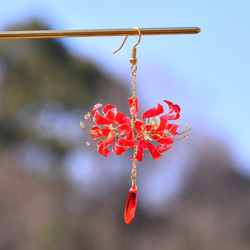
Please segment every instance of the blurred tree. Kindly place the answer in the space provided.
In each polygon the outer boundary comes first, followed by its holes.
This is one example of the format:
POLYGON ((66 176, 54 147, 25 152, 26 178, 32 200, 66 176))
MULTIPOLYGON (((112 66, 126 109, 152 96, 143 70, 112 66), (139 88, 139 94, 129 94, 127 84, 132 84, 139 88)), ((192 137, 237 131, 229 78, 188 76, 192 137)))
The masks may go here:
MULTIPOLYGON (((58 103, 66 111, 89 109, 98 102, 102 102, 105 104, 114 103, 123 110, 127 103, 128 91, 119 81, 115 80, 102 71, 90 61, 82 58, 71 55, 57 39, 27 39, 23 40, 0 40, 0 139, 5 141, 23 138, 30 138, 33 140, 41 140, 40 136, 29 124, 33 124, 35 118, 45 106, 47 111, 54 109, 52 103, 58 103)), ((15 27, 10 27, 11 30, 45 30, 49 28, 40 21, 35 20, 29 23, 15 27)), ((57 142, 50 140, 50 144, 56 150, 60 149, 62 145, 57 142)))
MULTIPOLYGON (((14 117, 22 107, 28 104, 33 103, 43 104, 52 101, 57 101, 64 104, 66 108, 81 108, 85 107, 90 103, 95 104, 96 96, 103 95, 106 100, 118 99, 119 97, 124 96, 127 91, 121 86, 117 87, 117 81, 108 77, 98 68, 91 62, 82 58, 77 58, 69 54, 61 43, 56 39, 30 39, 25 40, 5 40, 0 42, 0 64, 2 76, 1 105, 1 113, 2 117, 14 117), (109 93, 110 89, 112 89, 112 98, 109 93)), ((11 30, 44 30, 49 28, 36 20, 25 26, 12 27, 11 30)))
POLYGON ((208 151, 200 150, 194 168, 194 173, 186 184, 186 188, 179 198, 167 206, 165 210, 157 216, 152 217, 138 207, 136 218, 129 226, 124 224, 121 206, 125 201, 124 197, 128 194, 126 189, 121 185, 97 200, 86 199, 75 189, 70 188, 63 178, 51 181, 29 177, 17 168, 10 148, 0 150, 0 195, 1 199, 0 208, 0 249, 14 250, 45 249, 62 250, 73 249, 77 250, 84 249, 106 250, 113 249, 153 249, 157 250, 168 249, 177 250, 181 249, 204 250, 219 249, 236 250, 248 250, 250 245, 249 236, 250 184, 249 180, 234 171, 230 163, 230 155, 219 142, 215 140, 208 145, 216 150, 208 151), (68 203, 79 203, 81 209, 76 209, 68 203))

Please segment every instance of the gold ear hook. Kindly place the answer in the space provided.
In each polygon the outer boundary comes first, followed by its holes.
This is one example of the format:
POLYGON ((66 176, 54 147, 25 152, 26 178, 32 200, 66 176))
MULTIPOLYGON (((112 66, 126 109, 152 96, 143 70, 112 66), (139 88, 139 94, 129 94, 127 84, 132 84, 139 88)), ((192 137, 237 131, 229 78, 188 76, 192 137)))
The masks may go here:
POLYGON ((122 44, 118 49, 113 52, 113 54, 114 54, 120 50, 122 48, 128 37, 128 36, 127 34, 122 44))
MULTIPOLYGON (((140 43, 141 39, 141 33, 139 28, 137 27, 133 27, 131 28, 137 30, 139 35, 139 39, 137 43, 134 46, 132 52, 132 58, 130 60, 131 64, 136 64, 137 60, 136 55, 136 46, 140 43)), ((112 53, 114 54, 120 50, 122 48, 126 41, 128 37, 128 36, 127 34, 121 46, 115 51, 112 53)))
POLYGON ((141 32, 139 28, 137 27, 132 27, 132 29, 136 29, 138 31, 139 39, 137 43, 135 44, 134 48, 140 43, 141 39, 141 32))

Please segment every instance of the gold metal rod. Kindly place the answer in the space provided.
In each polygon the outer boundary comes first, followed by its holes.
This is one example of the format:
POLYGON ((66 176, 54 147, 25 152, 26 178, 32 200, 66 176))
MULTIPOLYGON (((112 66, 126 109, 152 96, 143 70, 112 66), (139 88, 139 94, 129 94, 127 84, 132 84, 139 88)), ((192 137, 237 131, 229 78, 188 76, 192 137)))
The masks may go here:
MULTIPOLYGON (((25 31, 12 31, 0 32, 0 39, 30 39, 51 38, 55 38, 78 37, 88 37, 113 36, 138 35, 138 32, 134 29, 105 29, 83 30, 47 30, 25 31)), ((167 35, 188 34, 196 34, 200 32, 200 28, 196 27, 178 27, 176 28, 140 28, 141 35, 167 35)))

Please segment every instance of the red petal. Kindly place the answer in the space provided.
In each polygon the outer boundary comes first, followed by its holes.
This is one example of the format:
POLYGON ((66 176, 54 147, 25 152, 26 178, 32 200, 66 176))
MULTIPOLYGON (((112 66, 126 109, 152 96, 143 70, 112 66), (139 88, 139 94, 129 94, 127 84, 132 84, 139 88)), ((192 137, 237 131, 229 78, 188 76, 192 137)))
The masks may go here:
POLYGON ((168 119, 171 120, 175 120, 179 119, 180 115, 179 113, 176 114, 167 116, 168 119))
POLYGON ((102 145, 101 144, 98 148, 98 152, 102 155, 103 155, 107 157, 111 155, 110 150, 106 148, 102 145))
POLYGON ((117 112, 116 116, 115 117, 115 122, 117 122, 119 124, 126 124, 130 125, 131 124, 130 119, 130 118, 126 116, 121 112, 117 112))
POLYGON ((93 117, 94 122, 100 125, 107 125, 111 123, 111 122, 106 119, 100 115, 99 111, 97 110, 93 111, 94 114, 93 117))
POLYGON ((113 109, 117 110, 116 109, 114 106, 113 106, 109 104, 107 105, 103 108, 103 113, 106 114, 107 114, 107 112, 113 109))
POLYGON ((128 99, 129 105, 130 114, 135 117, 137 117, 139 111, 138 106, 138 99, 136 98, 132 98, 132 97, 128 99), (134 111, 133 104, 135 101, 135 114, 134 111))
POLYGON ((92 127, 92 130, 97 130, 102 128, 97 125, 96 125, 92 127))
POLYGON ((130 132, 132 128, 130 128, 132 127, 126 124, 121 124, 123 125, 119 125, 118 128, 120 131, 120 135, 126 134, 130 132))
POLYGON ((111 154, 109 149, 105 148, 104 147, 102 151, 102 155, 104 155, 106 157, 110 156, 111 154))
POLYGON ((169 101, 165 100, 163 101, 166 102, 168 104, 169 108, 169 113, 168 114, 173 112, 173 103, 169 101))
POLYGON ((179 119, 180 115, 181 114, 177 113, 172 115, 167 114, 162 116, 161 118, 171 120, 175 120, 179 119))
POLYGON ((135 146, 137 141, 135 140, 137 139, 132 140, 128 140, 124 138, 120 138, 117 142, 120 146, 127 147, 134 147, 135 146))
POLYGON ((173 104, 173 108, 176 113, 180 113, 181 112, 181 108, 176 104, 174 106, 173 104))
POLYGON ((141 131, 146 129, 145 125, 144 124, 141 120, 137 120, 135 123, 135 127, 137 131, 141 132, 141 131))
POLYGON ((161 153, 166 151, 170 149, 172 146, 172 144, 164 144, 157 146, 157 150, 161 153))
POLYGON ((162 131, 166 129, 168 125, 168 121, 167 117, 162 116, 161 118, 160 116, 160 123, 157 129, 155 130, 158 131, 162 131))
POLYGON ((103 147, 108 147, 109 146, 115 141, 115 137, 113 137, 111 138, 103 144, 105 146, 103 147))
POLYGON ((124 147, 118 146, 120 145, 115 144, 115 145, 112 150, 115 154, 120 155, 121 155, 127 151, 128 150, 124 147))
POLYGON ((108 136, 110 132, 110 129, 105 127, 106 128, 101 128, 98 126, 93 126, 92 129, 93 132, 91 132, 91 135, 95 138, 102 136, 108 136))
POLYGON ((114 108, 109 110, 108 110, 104 117, 109 121, 113 123, 114 123, 116 114, 117 112, 116 108, 114 108))
POLYGON ((99 103, 97 104, 93 107, 92 115, 94 116, 96 111, 97 111, 97 109, 101 108, 103 105, 99 103))
POLYGON ((142 119, 144 119, 154 117, 158 115, 163 113, 164 111, 163 107, 162 105, 158 103, 158 105, 151 109, 147 111, 142 115, 142 119))
POLYGON ((103 155, 106 156, 110 156, 110 149, 109 151, 106 147, 110 146, 115 140, 115 137, 112 138, 107 141, 101 141, 97 144, 98 146, 98 152, 103 155))
POLYGON ((151 131, 153 134, 155 130, 154 125, 150 124, 152 125, 147 125, 145 126, 147 131, 151 131))
POLYGON ((168 114, 172 113, 174 110, 176 113, 180 113, 181 112, 181 108, 176 104, 175 105, 171 102, 166 100, 163 101, 166 102, 168 104, 169 108, 169 113, 168 114))
POLYGON ((133 139, 133 135, 132 130, 123 138, 127 140, 132 140, 133 139))
POLYGON ((149 151, 151 155, 155 160, 156 162, 161 156, 162 158, 162 156, 155 146, 149 142, 147 142, 147 146, 149 151))
POLYGON ((159 143, 164 144, 172 144, 174 142, 172 137, 170 134, 169 136, 162 134, 154 134, 156 135, 152 136, 154 140, 155 140, 159 143))
POLYGON ((171 134, 176 135, 178 134, 177 130, 179 127, 179 125, 175 124, 168 124, 167 128, 171 134))
POLYGON ((147 149, 147 145, 146 141, 142 140, 138 142, 137 149, 137 153, 135 159, 136 159, 141 162, 143 159, 144 148, 145 149, 147 149))
POLYGON ((137 202, 137 195, 138 193, 137 188, 138 187, 134 186, 129 190, 129 194, 126 203, 125 207, 124 214, 125 223, 128 224, 132 221, 135 215, 137 202))

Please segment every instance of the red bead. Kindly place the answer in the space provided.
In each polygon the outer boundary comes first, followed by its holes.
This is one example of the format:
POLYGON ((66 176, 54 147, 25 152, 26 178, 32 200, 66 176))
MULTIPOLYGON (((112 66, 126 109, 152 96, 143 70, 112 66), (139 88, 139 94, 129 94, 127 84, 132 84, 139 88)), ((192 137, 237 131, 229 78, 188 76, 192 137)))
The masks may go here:
POLYGON ((129 193, 125 207, 124 214, 125 223, 128 224, 132 221, 135 215, 137 202, 137 188, 136 186, 132 186, 130 190, 129 189, 129 193))

